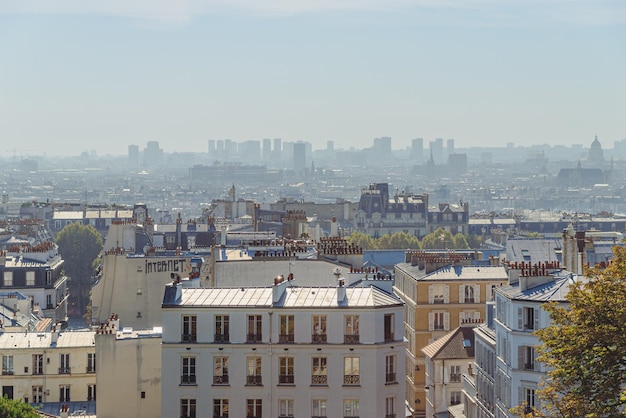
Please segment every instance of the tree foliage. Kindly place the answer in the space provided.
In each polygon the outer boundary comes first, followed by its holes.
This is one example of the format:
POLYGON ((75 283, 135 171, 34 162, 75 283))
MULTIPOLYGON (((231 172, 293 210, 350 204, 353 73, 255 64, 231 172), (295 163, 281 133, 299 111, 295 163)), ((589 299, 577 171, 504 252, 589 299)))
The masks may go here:
POLYGON ((572 417, 609 417, 626 416, 626 248, 616 245, 613 249, 614 259, 605 270, 593 269, 588 270, 589 282, 571 285, 568 295, 569 306, 561 306, 555 303, 548 304, 545 308, 550 314, 552 319, 551 325, 537 333, 543 345, 539 347, 539 360, 545 362, 549 368, 547 379, 539 394, 544 401, 543 406, 551 416, 572 417))
POLYGON ((56 241, 59 247, 59 251, 64 261, 64 268, 67 276, 71 278, 72 293, 77 297, 77 301, 81 316, 84 312, 84 308, 88 302, 88 293, 91 286, 91 279, 93 275, 95 262, 103 247, 103 243, 102 238, 98 231, 91 225, 85 225, 78 223, 73 223, 66 226, 56 234, 56 241))
POLYGON ((14 400, 9 398, 5 396, 0 398, 0 418, 40 418, 40 416, 33 407, 19 400, 14 400))
POLYGON ((364 250, 372 250, 376 248, 376 241, 370 235, 357 231, 355 231, 350 235, 345 238, 349 243, 360 247, 364 250))
POLYGON ((458 234, 454 235, 450 232, 440 227, 428 234, 421 240, 421 249, 468 249, 470 248, 466 237, 462 234, 458 234))
POLYGON ((376 242, 376 249, 420 249, 420 244, 418 238, 405 232, 399 232, 391 234, 386 234, 380 237, 376 242))

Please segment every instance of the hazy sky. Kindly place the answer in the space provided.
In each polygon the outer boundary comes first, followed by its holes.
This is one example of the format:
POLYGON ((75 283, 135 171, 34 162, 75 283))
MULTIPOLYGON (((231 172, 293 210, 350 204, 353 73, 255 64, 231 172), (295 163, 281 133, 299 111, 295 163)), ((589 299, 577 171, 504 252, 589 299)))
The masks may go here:
POLYGON ((28 155, 76 154, 93 149, 99 154, 126 154, 129 143, 144 147, 148 140, 159 140, 164 151, 206 151, 208 138, 241 140, 281 137, 284 141, 305 140, 320 148, 332 138, 336 148, 371 147, 373 137, 391 136, 393 149, 408 146, 412 138, 455 138, 457 147, 544 144, 590 144, 596 133, 605 148, 626 137, 626 2, 620 0, 131 0, 0 0, 0 122, 1 152, 28 155))

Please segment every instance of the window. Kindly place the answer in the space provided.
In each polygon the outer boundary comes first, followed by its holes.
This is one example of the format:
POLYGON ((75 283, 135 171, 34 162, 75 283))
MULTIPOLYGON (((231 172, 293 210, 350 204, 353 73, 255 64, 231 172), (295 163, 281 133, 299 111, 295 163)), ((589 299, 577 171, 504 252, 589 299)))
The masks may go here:
POLYGON ((213 418, 228 418, 229 416, 229 400, 227 399, 214 399, 213 402, 213 418))
POLYGON ((261 315, 248 315, 247 334, 247 343, 256 343, 262 341, 262 319, 261 315))
POLYGON ((43 374, 43 354, 35 354, 33 355, 32 356, 32 374, 35 375, 39 375, 43 374))
POLYGON ((449 312, 432 312, 428 314, 429 316, 429 331, 440 331, 449 330, 449 312))
POLYGON ((476 311, 463 311, 459 313, 459 318, 460 324, 477 323, 481 323, 482 321, 481 317, 480 312, 476 311))
POLYGON ((70 355, 68 354, 60 354, 60 361, 59 374, 70 374, 70 355))
POLYGON ((95 358, 96 354, 94 353, 88 353, 87 356, 87 373, 95 373, 96 371, 96 360, 95 358))
POLYGON ((249 385, 259 386, 262 385, 261 361, 261 357, 247 357, 247 379, 246 384, 249 385))
POLYGON ((450 405, 457 405, 461 403, 461 392, 459 391, 452 391, 450 394, 450 405))
POLYGON ((442 284, 434 284, 429 286, 429 304, 441 304, 449 302, 449 286, 442 284))
POLYGON ((394 319, 394 314, 385 314, 384 319, 384 338, 385 342, 390 342, 394 341, 394 332, 395 328, 394 319))
POLYGON ((357 399, 344 399, 344 410, 343 417, 346 418, 359 418, 359 400, 357 399))
POLYGON ((2 375, 13 375, 14 373, 14 357, 11 355, 3 355, 2 358, 2 375))
POLYGON ((294 343, 294 315, 280 315, 280 326, 279 343, 294 343))
POLYGON ((313 318, 312 343, 327 343, 326 324, 326 315, 314 315, 313 318))
POLYGON ((181 399, 180 404, 180 418, 196 418, 196 399, 181 399))
POLYGON ((32 386, 32 397, 33 403, 42 403, 43 401, 43 386, 37 385, 39 386, 32 386))
POLYGON ((60 392, 59 398, 59 402, 70 402, 70 385, 60 385, 59 388, 59 394, 60 392))
POLYGON ((294 357, 279 357, 279 384, 294 384, 294 357))
POLYGON ((54 308, 52 300, 52 295, 46 295, 46 309, 52 309, 54 308))
POLYGON ((388 383, 395 383, 397 382, 396 373, 396 356, 394 355, 387 355, 385 360, 386 368, 386 378, 385 382, 388 383))
POLYGON ((359 357, 344 357, 344 385, 360 385, 360 372, 359 357))
POLYGON ((90 401, 96 401, 96 384, 89 384, 88 387, 87 396, 87 400, 90 401))
POLYGON ((312 418, 326 418, 327 416, 327 403, 326 399, 313 399, 312 402, 312 418))
POLYGON ((345 315, 344 341, 344 343, 351 344, 355 343, 359 343, 359 315, 345 315))
POLYGON ((461 374, 460 365, 453 365, 451 366, 450 367, 450 382, 460 382, 461 380, 461 374))
POLYGON ((327 372, 327 357, 312 357, 312 380, 311 385, 328 385, 327 372))
POLYGON ((536 405, 535 389, 534 388, 530 388, 524 387, 523 390, 524 400, 523 398, 522 402, 525 402, 526 408, 530 413, 532 410, 536 405))
POLYGON ((495 300, 495 292, 497 285, 493 284, 485 286, 487 287, 487 301, 491 301, 495 300))
POLYGON ((9 271, 6 271, 5 270, 3 278, 4 278, 3 284, 4 282, 4 286, 13 286, 13 272, 9 271))
POLYGON ((292 418, 294 417, 293 412, 293 408, 294 404, 292 399, 279 399, 279 418, 292 418))
POLYGON ((518 368, 526 370, 535 370, 536 364, 536 354, 534 346, 521 346, 517 349, 519 350, 518 355, 518 368))
POLYGON ((520 322, 523 320, 523 329, 520 323, 520 329, 526 330, 530 330, 530 331, 539 329, 539 316, 537 308, 530 307, 518 308, 518 322, 520 322))
POLYGON ((35 284, 35 272, 33 271, 27 271, 26 274, 26 286, 34 286, 35 284))
POLYGON ((459 303, 471 304, 480 302, 480 285, 459 285, 459 303))
POLYGON ((229 342, 229 315, 215 315, 215 329, 214 342, 218 343, 219 342, 229 342))
POLYGON ((220 385, 225 385, 229 384, 228 367, 228 357, 224 356, 219 356, 214 358, 214 373, 213 384, 220 385))
POLYGON ((247 399, 246 416, 246 418, 262 418, 262 399, 247 399))
POLYGON ((396 418, 396 414, 395 409, 396 400, 395 397, 390 397, 386 398, 385 406, 386 412, 385 418, 396 418))
POLYGON ((196 385, 196 357, 181 357, 181 385, 196 385))
POLYGON ((181 340, 184 342, 197 342, 197 317, 194 315, 182 315, 182 331, 181 340))
POLYGON ((46 270, 46 285, 51 285, 52 283, 52 271, 48 270, 47 272, 46 270))

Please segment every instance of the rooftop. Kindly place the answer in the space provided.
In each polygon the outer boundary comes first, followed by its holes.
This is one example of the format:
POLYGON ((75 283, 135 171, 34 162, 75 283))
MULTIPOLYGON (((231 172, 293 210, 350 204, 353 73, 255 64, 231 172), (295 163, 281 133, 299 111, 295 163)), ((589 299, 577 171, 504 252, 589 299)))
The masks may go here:
POLYGON ((95 333, 91 331, 67 331, 60 332, 56 344, 52 344, 52 332, 46 332, 41 333, 33 332, 14 332, 4 333, 0 335, 0 349, 46 348, 90 347, 95 345, 94 337, 95 333))

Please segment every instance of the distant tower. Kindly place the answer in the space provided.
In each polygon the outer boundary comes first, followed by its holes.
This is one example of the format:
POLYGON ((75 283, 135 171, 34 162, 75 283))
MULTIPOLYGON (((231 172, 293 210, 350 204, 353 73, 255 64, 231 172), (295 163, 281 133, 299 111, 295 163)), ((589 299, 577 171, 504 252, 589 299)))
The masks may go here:
POLYGON ((134 169, 138 167, 139 165, 139 149, 138 145, 129 145, 128 148, 128 164, 129 168, 134 169))
POLYGON ((298 173, 303 171, 307 168, 305 167, 306 157, 306 143, 300 141, 293 144, 293 156, 294 170, 298 173))
POLYGON ((423 138, 416 138, 412 140, 411 151, 411 158, 417 160, 421 161, 423 158, 423 142, 424 142, 423 138))
POLYGON ((144 151, 144 165, 148 167, 157 167, 163 165, 163 150, 159 146, 159 141, 149 141, 144 151))
POLYGON ((588 159, 589 163, 596 167, 600 168, 603 166, 604 160, 603 152, 602 147, 598 139, 597 134, 594 140, 591 145, 589 152, 588 159))
POLYGON ((215 158, 216 156, 216 141, 213 139, 209 139, 208 142, 208 152, 209 158, 215 158))
POLYGON ((271 158, 271 139, 269 138, 264 138, 262 142, 262 159, 265 161, 269 161, 271 158))
POLYGON ((447 154, 450 155, 455 154, 455 143, 454 139, 448 139, 447 142, 447 154))
POLYGON ((334 142, 333 140, 329 140, 328 142, 327 140, 327 145, 326 149, 329 151, 333 151, 334 149, 334 142))
POLYGON ((275 161, 279 161, 281 160, 282 146, 282 142, 281 138, 274 138, 274 142, 273 153, 275 161))
POLYGON ((391 137, 382 137, 378 138, 374 138, 373 147, 374 152, 379 156, 387 156, 391 154, 391 137))

